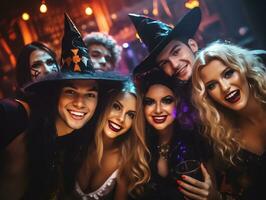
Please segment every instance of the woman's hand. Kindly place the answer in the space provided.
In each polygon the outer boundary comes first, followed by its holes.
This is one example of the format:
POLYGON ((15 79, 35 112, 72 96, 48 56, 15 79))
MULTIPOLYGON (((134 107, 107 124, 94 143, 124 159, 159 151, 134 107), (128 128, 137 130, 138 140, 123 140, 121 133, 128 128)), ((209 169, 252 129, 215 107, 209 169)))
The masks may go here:
POLYGON ((178 185, 179 185, 178 189, 184 194, 186 199, 201 200, 215 200, 219 199, 218 194, 214 187, 210 176, 203 164, 201 162, 201 168, 204 180, 204 182, 202 182, 191 177, 184 175, 181 176, 183 180, 177 180, 178 185))

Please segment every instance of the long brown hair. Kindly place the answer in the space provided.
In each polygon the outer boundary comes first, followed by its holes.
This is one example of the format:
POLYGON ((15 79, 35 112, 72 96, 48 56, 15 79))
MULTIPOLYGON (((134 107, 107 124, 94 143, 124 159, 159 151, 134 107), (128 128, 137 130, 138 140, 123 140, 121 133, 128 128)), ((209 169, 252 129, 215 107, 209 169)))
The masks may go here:
POLYGON ((132 126, 129 131, 115 140, 119 140, 119 149, 121 157, 120 161, 119 172, 120 176, 127 177, 128 186, 128 190, 129 194, 134 195, 141 194, 144 184, 147 183, 150 177, 150 171, 148 163, 149 153, 148 149, 145 143, 145 134, 143 112, 141 99, 139 95, 135 91, 134 86, 131 81, 128 85, 121 90, 113 90, 108 92, 108 99, 107 103, 104 107, 102 112, 99 117, 99 119, 95 133, 95 142, 98 161, 99 167, 102 159, 104 146, 103 141, 103 132, 104 126, 113 104, 117 97, 123 93, 129 93, 135 97, 137 102, 136 105, 136 114, 133 120, 132 126))

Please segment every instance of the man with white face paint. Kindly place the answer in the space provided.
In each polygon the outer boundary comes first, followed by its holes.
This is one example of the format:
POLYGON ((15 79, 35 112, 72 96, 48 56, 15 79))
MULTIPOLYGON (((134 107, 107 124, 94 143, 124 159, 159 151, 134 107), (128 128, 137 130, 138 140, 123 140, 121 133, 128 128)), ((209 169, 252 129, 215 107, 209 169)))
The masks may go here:
POLYGON ((133 14, 128 14, 136 29, 138 34, 143 42, 147 47, 149 51, 149 55, 134 69, 133 74, 136 79, 140 78, 146 75, 151 71, 157 69, 161 70, 169 76, 174 77, 177 82, 177 90, 178 94, 184 100, 181 100, 179 113, 183 113, 180 119, 185 126, 193 127, 197 123, 197 116, 190 101, 191 95, 191 80, 192 70, 196 52, 198 51, 198 43, 192 38, 197 30, 201 20, 201 11, 198 7, 191 10, 172 28, 168 25, 162 22, 145 16, 133 14))
POLYGON ((88 52, 92 62, 93 66, 96 71, 113 71, 120 60, 121 58, 122 47, 118 45, 115 39, 111 36, 107 34, 100 32, 92 32, 84 37, 84 41, 88 49, 88 52))

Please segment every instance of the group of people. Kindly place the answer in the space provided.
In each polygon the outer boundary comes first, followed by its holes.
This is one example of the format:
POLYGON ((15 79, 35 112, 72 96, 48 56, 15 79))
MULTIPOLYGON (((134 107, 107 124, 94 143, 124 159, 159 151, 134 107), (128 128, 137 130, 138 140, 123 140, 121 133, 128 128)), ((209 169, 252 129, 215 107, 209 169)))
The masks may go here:
POLYGON ((61 63, 57 64, 54 53, 42 43, 34 42, 24 48, 17 61, 17 78, 19 90, 15 99, 4 99, 0 101, 0 199, 64 199, 103 200, 110 199, 169 200, 173 199, 216 200, 265 199, 263 182, 266 178, 266 135, 265 130, 266 78, 265 65, 255 52, 229 43, 215 42, 200 50, 193 37, 201 21, 201 8, 194 8, 181 18, 174 28, 160 21, 141 15, 129 14, 139 36, 148 49, 150 54, 133 70, 132 76, 124 76, 114 70, 120 58, 121 48, 110 36, 100 33, 91 33, 83 39, 69 16, 65 15, 65 28, 62 43, 61 63), (197 160, 203 178, 198 179, 187 174, 177 175, 177 166, 187 160, 197 160))

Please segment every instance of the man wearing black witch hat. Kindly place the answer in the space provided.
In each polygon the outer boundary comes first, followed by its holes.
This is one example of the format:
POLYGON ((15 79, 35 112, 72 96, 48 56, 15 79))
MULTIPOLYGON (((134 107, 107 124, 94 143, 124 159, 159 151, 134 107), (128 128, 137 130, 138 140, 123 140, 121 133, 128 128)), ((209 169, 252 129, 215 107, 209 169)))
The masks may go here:
POLYGON ((143 77, 153 70, 163 70, 168 75, 175 78, 177 82, 177 91, 183 100, 181 101, 179 111, 180 116, 178 117, 181 124, 192 129, 199 123, 193 107, 190 102, 191 94, 191 81, 192 69, 195 57, 195 54, 198 50, 198 43, 192 38, 197 30, 201 20, 201 11, 198 7, 191 10, 181 18, 174 28, 172 28, 168 25, 160 21, 152 19, 143 15, 129 14, 129 16, 133 23, 142 41, 147 47, 149 51, 149 55, 134 69, 133 74, 136 80, 143 77))
POLYGON ((0 170, 0 200, 25 199, 54 199, 63 189, 62 179, 68 178, 67 183, 74 184, 74 178, 69 173, 67 177, 62 174, 70 172, 75 168, 74 154, 81 151, 84 143, 89 142, 93 117, 98 108, 98 101, 105 90, 117 87, 122 87, 122 82, 126 79, 114 73, 100 72, 94 71, 86 48, 78 31, 68 16, 66 14, 65 19, 65 30, 62 42, 62 61, 61 72, 52 73, 31 83, 24 88, 25 92, 31 93, 31 98, 28 105, 25 101, 22 105, 15 100, 7 106, 4 101, 0 103, 0 170), (23 127, 21 121, 25 123, 23 127), (25 110, 29 111, 27 115, 25 110))
POLYGON ((194 8, 189 12, 178 22, 174 28, 172 28, 166 24, 160 21, 152 19, 148 17, 134 14, 129 14, 129 16, 137 30, 138 34, 143 42, 147 47, 149 51, 149 55, 135 68, 133 72, 134 76, 138 76, 151 70, 156 66, 159 66, 167 75, 172 76, 180 80, 185 81, 189 80, 191 76, 192 71, 192 67, 194 59, 194 53, 198 51, 198 46, 197 42, 193 38, 193 37, 200 23, 201 19, 201 12, 199 8, 194 8))

